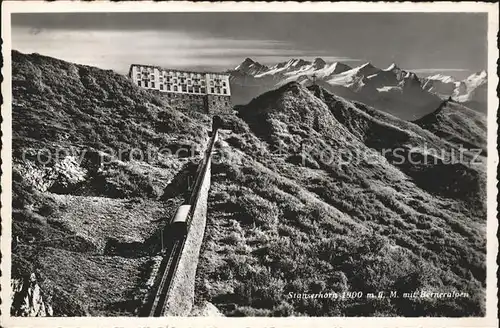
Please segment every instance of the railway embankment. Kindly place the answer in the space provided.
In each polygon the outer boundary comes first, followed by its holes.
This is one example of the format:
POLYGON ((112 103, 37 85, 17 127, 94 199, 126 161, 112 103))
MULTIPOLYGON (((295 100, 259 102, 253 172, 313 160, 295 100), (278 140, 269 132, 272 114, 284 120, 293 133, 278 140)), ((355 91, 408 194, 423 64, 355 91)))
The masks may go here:
POLYGON ((165 316, 188 316, 192 309, 194 301, 195 291, 195 280, 199 257, 204 235, 207 218, 207 203, 211 180, 211 169, 212 151, 213 145, 217 137, 217 134, 208 146, 205 160, 199 173, 201 175, 199 184, 194 187, 192 198, 192 212, 191 221, 174 277, 172 279, 163 314, 165 316))

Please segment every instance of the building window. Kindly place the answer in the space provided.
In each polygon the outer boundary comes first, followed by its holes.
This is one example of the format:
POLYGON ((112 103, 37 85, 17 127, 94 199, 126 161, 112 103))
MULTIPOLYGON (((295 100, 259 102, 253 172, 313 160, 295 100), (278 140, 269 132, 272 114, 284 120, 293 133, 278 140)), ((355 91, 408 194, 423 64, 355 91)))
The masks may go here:
POLYGON ((177 83, 177 79, 174 79, 173 82, 175 85, 177 83))
POLYGON ((223 82, 223 86, 225 87, 226 86, 226 82, 223 82))
POLYGON ((211 91, 211 93, 214 93, 214 88, 212 86, 211 91))
POLYGON ((163 84, 158 85, 160 86, 160 90, 163 90, 163 84))
POLYGON ((175 84, 174 88, 174 92, 177 92, 178 90, 178 88, 175 84))
POLYGON ((227 94, 227 90, 225 89, 223 89, 223 94, 227 94))
POLYGON ((206 89, 205 88, 201 88, 201 93, 205 93, 206 91, 206 89))
POLYGON ((155 88, 155 83, 153 82, 151 82, 151 87, 154 88, 155 88))
POLYGON ((228 106, 228 102, 225 102, 225 106, 228 106))
POLYGON ((141 81, 139 81, 141 80, 137 81, 137 85, 140 86, 141 86, 141 81))
POLYGON ((168 83, 166 87, 168 92, 169 91, 171 90, 171 87, 168 83))
POLYGON ((148 85, 148 81, 144 81, 146 89, 147 88, 150 87, 148 85))
POLYGON ((182 90, 183 92, 187 92, 187 86, 186 85, 182 85, 182 90))

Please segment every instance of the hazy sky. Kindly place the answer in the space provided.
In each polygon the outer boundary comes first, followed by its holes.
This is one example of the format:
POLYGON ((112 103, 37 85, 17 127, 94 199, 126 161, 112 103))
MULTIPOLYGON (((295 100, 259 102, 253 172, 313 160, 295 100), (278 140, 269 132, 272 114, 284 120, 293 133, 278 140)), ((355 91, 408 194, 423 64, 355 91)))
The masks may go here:
POLYGON ((381 68, 388 66, 394 61, 403 68, 413 70, 423 75, 431 73, 446 73, 460 78, 486 68, 487 56, 487 14, 455 13, 227 13, 89 13, 67 14, 35 13, 35 14, 12 14, 12 32, 13 48, 26 53, 36 52, 74 62, 91 65, 126 73, 131 62, 179 68, 222 70, 234 67, 247 57, 268 64, 295 58, 311 59, 319 56, 328 61, 340 61, 352 66, 368 61, 381 68))

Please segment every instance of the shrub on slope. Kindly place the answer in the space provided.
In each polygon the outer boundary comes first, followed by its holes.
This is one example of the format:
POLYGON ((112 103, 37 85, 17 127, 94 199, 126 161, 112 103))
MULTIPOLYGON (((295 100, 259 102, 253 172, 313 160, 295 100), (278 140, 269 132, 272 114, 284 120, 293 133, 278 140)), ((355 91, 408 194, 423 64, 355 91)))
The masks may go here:
POLYGON ((26 55, 13 50, 12 55, 13 66, 12 71, 13 99, 13 136, 15 144, 34 140, 51 143, 71 144, 90 147, 100 150, 107 150, 107 146, 116 149, 122 146, 145 148, 149 146, 157 148, 168 145, 169 139, 175 138, 192 142, 200 142, 203 137, 203 128, 188 117, 168 107, 165 101, 136 86, 122 75, 92 67, 74 64, 36 54, 26 55))
MULTIPOLYGON (((402 120, 391 115, 357 102, 352 103, 329 93, 319 87, 311 87, 312 92, 327 104, 335 118, 361 141, 367 146, 383 154, 389 162, 410 176, 418 186, 430 192, 447 197, 461 198, 468 205, 485 212, 486 193, 484 188, 486 184, 485 167, 481 162, 481 158, 477 159, 475 154, 467 151, 460 155, 460 150, 455 143, 442 138, 442 134, 435 134, 415 124, 402 120), (405 160, 401 161, 401 155, 405 160)), ((485 139, 486 130, 472 129, 468 133, 463 123, 460 128, 455 130, 452 126, 448 127, 457 135, 471 133, 482 134, 485 139)))
POLYGON ((140 306, 142 297, 147 293, 147 281, 154 267, 154 256, 159 240, 158 231, 165 225, 177 202, 182 201, 182 190, 170 195, 168 202, 161 198, 173 178, 182 174, 190 160, 196 161, 206 138, 207 123, 206 116, 196 120, 168 107, 165 101, 137 87, 125 77, 111 71, 75 64, 36 54, 27 55, 13 50, 12 54, 13 120, 13 278, 17 279, 35 272, 39 284, 53 306, 55 315, 134 315, 140 306), (167 149, 173 150, 194 145, 194 157, 168 156, 167 149))
MULTIPOLYGON (((144 193, 151 194, 148 185, 155 183, 142 172, 133 172, 123 163, 133 159, 168 168, 179 169, 179 163, 174 156, 167 158, 160 154, 168 154, 165 150, 176 151, 180 146, 193 147, 199 155, 200 146, 206 137, 206 131, 203 125, 178 111, 169 108, 165 101, 137 87, 126 78, 113 72, 92 67, 74 64, 36 54, 26 55, 13 50, 13 160, 21 166, 13 168, 26 172, 26 160, 36 166, 32 168, 47 180, 59 179, 60 174, 44 167, 40 169, 40 153, 48 159, 52 158, 48 166, 55 166, 69 156, 75 159, 74 169, 87 173, 87 178, 111 179, 110 172, 114 171, 123 175, 125 185, 117 187, 125 190, 114 192, 116 188, 111 185, 108 191, 97 191, 93 193, 111 195, 127 195, 138 185, 144 185, 144 193), (110 164, 103 173, 99 173, 99 163, 95 163, 103 155, 110 164), (114 157, 118 157, 119 161, 112 162, 114 157), (133 183, 127 186, 126 180, 133 183)), ((64 190, 58 187, 58 192, 79 192, 72 189, 64 190)), ((91 185, 83 189, 93 189, 91 185)))
MULTIPOLYGON (((430 315, 445 316, 477 315, 484 312, 485 257, 484 212, 467 209, 462 200, 452 197, 444 198, 422 189, 407 175, 378 154, 374 153, 375 162, 347 161, 343 164, 322 162, 320 150, 330 149, 335 153, 369 151, 365 139, 337 119, 325 102, 300 85, 293 83, 258 97, 240 110, 239 131, 221 136, 218 160, 213 161, 213 182, 209 205, 209 218, 198 275, 198 288, 203 298, 208 299, 228 315, 314 315, 430 315), (410 292, 415 290, 468 291, 470 298, 439 300, 416 299, 350 300, 342 302, 333 300, 296 298, 289 293, 361 291, 365 293, 391 290, 410 292), (289 162, 290 156, 300 155, 300 145, 313 146, 309 160, 317 165, 304 165, 303 161, 289 162)), ((401 133, 411 135, 415 133, 401 127, 401 133)), ((359 126, 369 123, 360 119, 359 126)))
POLYGON ((485 156, 487 152, 487 143, 486 132, 487 124, 485 115, 481 113, 468 108, 458 103, 449 101, 445 101, 433 112, 413 122, 414 123, 455 144, 460 145, 466 148, 480 148, 485 156))

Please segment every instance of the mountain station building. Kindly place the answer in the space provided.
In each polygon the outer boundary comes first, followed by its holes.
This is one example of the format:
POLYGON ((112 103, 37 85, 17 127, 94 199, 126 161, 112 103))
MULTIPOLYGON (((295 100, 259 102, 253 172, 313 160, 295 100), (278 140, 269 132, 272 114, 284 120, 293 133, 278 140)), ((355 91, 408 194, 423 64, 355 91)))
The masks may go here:
POLYGON ((224 114, 232 112, 231 95, 229 80, 229 74, 218 72, 200 72, 169 69, 154 66, 135 64, 131 64, 129 71, 129 78, 140 87, 157 93, 166 99, 173 108, 195 110, 209 114, 224 114))

